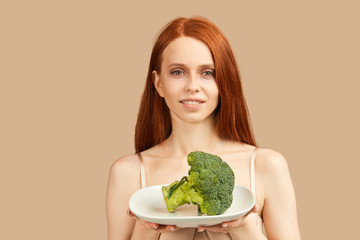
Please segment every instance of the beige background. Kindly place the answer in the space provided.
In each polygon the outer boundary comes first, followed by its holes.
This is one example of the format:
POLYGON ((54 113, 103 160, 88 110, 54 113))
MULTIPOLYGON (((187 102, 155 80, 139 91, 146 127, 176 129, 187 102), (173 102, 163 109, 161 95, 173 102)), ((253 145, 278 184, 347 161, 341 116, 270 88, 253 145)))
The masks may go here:
POLYGON ((129 3, 118 1, 1 1, 0 6, 0 122, 0 192, 0 239, 106 239, 105 198, 108 170, 113 161, 123 155, 134 151, 133 142, 134 126, 147 69, 152 44, 161 27, 176 16, 204 15, 220 27, 229 40, 237 57, 256 136, 260 146, 278 150, 287 158, 297 194, 299 221, 303 239, 354 239, 358 230, 359 198, 358 190, 359 174, 358 154, 359 134, 359 65, 360 61, 359 6, 355 1, 136 1, 129 3))

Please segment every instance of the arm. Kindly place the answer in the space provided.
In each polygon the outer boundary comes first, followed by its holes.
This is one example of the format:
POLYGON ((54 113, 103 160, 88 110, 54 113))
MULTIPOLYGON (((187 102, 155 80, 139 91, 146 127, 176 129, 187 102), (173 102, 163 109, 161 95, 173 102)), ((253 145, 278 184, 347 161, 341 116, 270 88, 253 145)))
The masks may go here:
POLYGON ((135 224, 135 220, 128 217, 126 213, 128 206, 128 202, 131 195, 134 192, 140 187, 139 181, 135 182, 136 176, 140 176, 135 172, 136 166, 135 168, 136 159, 132 159, 132 157, 124 157, 114 162, 110 169, 108 183, 106 199, 106 208, 108 228, 108 240, 127 240, 131 238, 132 232, 135 224))
POLYGON ((157 240, 159 236, 160 232, 174 231, 178 229, 176 226, 164 226, 153 223, 147 222, 135 217, 128 209, 129 200, 131 196, 136 190, 140 189, 140 183, 139 162, 136 155, 130 155, 115 161, 111 167, 109 175, 106 200, 106 208, 108 227, 108 240, 133 240, 140 239, 157 240))
POLYGON ((266 156, 263 159, 260 164, 262 165, 260 170, 262 174, 262 178, 261 181, 263 185, 265 199, 263 211, 263 215, 266 231, 269 239, 282 239, 291 240, 289 239, 297 240, 301 239, 298 224, 295 194, 291 178, 286 160, 281 154, 271 150, 264 150, 266 156))

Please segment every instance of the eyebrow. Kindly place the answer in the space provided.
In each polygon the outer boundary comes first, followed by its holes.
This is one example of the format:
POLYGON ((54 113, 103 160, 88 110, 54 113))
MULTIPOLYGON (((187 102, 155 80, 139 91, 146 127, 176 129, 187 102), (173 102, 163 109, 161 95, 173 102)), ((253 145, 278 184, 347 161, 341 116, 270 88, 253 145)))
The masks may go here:
MULTIPOLYGON (((171 64, 170 65, 169 63, 168 68, 171 67, 181 67, 186 68, 188 67, 184 64, 178 63, 173 63, 171 64)), ((211 69, 215 68, 214 64, 203 64, 198 67, 200 68, 213 68, 211 69)))

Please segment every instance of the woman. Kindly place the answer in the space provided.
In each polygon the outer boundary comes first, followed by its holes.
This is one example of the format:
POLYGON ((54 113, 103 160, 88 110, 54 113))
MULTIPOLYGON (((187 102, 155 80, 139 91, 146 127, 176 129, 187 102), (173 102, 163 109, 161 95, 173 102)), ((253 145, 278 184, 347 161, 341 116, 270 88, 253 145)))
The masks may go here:
POLYGON ((109 240, 122 239, 252 239, 278 239, 300 239, 297 219, 295 195, 287 164, 282 155, 272 150, 257 148, 250 125, 248 112, 242 90, 237 66, 230 45, 219 29, 205 18, 178 18, 169 23, 158 37, 152 52, 146 84, 141 103, 135 134, 136 154, 128 155, 116 160, 110 169, 107 197, 107 211, 109 240), (243 217, 213 226, 181 229, 173 225, 161 225, 145 221, 135 216, 128 208, 129 199, 134 192, 143 187, 161 184, 169 184, 187 174, 189 167, 186 160, 187 154, 193 151, 202 151, 218 155, 231 166, 235 175, 235 184, 245 186, 252 189, 256 200, 255 206, 250 213, 243 217), (251 157, 255 167, 251 168, 251 157), (145 169, 141 175, 141 168, 145 169))

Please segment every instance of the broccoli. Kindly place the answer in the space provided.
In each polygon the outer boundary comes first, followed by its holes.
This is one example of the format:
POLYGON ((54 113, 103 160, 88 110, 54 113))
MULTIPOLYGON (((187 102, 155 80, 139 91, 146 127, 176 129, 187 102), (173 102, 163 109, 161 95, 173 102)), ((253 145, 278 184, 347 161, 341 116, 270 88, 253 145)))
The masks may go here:
POLYGON ((235 176, 232 170, 227 163, 223 161, 220 157, 207 153, 199 151, 189 153, 187 160, 190 167, 189 176, 184 176, 180 181, 176 181, 167 186, 163 186, 162 189, 163 196, 169 212, 174 212, 176 208, 184 204, 194 204, 198 205, 198 211, 204 214, 211 215, 217 215, 226 211, 231 205, 233 198, 232 194, 234 187, 235 176))

